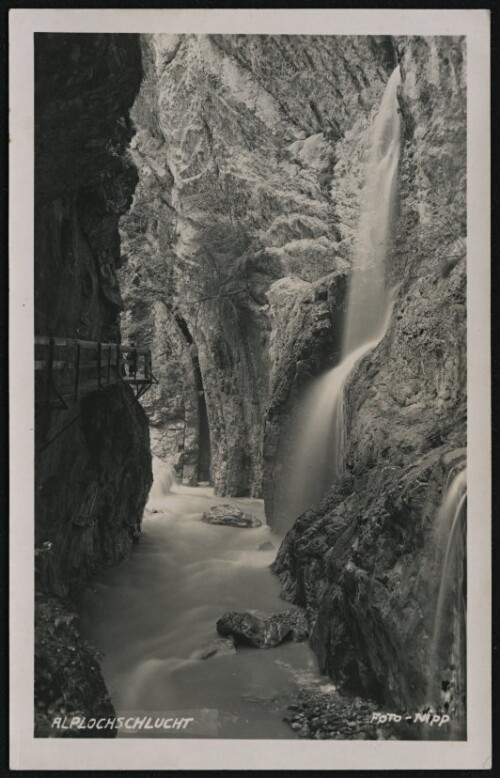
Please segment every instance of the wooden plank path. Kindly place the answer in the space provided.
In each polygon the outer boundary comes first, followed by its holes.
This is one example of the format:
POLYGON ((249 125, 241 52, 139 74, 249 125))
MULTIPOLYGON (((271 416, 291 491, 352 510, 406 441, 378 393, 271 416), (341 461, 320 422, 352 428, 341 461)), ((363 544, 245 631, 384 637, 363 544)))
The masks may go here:
POLYGON ((36 335, 35 340, 35 362, 36 404, 60 408, 68 408, 70 403, 89 393, 94 392, 120 382, 130 385, 134 390, 137 398, 141 397, 153 383, 157 383, 152 371, 151 351, 147 348, 66 338, 36 335))

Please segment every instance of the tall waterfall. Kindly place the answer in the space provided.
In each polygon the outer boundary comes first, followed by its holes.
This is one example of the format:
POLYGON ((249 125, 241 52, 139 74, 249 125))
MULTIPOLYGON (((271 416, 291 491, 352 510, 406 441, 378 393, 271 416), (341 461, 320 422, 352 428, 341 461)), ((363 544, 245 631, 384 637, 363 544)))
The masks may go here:
POLYGON ((428 698, 433 707, 443 709, 451 716, 458 734, 463 736, 465 732, 466 596, 465 590, 466 582, 466 508, 467 492, 466 469, 456 472, 452 471, 446 484, 442 503, 438 513, 435 527, 439 586, 437 592, 432 640, 430 646, 429 679, 428 698))
POLYGON ((378 344, 388 327, 392 310, 392 296, 386 286, 386 261, 391 241, 397 183, 401 128, 401 118, 398 110, 397 91, 400 81, 399 67, 392 73, 372 128, 371 139, 349 289, 340 363, 316 381, 310 389, 298 412, 298 432, 294 445, 296 453, 286 510, 289 523, 323 496, 330 485, 342 474, 344 467, 345 438, 344 387, 354 368, 364 355, 378 344))

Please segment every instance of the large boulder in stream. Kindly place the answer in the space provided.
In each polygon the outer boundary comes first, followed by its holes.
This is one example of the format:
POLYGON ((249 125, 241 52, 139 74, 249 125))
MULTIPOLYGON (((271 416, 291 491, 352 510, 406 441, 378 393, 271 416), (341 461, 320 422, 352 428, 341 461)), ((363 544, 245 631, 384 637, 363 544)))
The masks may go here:
POLYGON ((245 645, 260 648, 268 648, 277 646, 283 642, 291 640, 302 642, 308 638, 309 631, 307 621, 303 612, 298 610, 290 610, 268 614, 259 611, 227 612, 219 618, 216 625, 218 633, 223 637, 232 636, 236 645, 245 645))
POLYGON ((201 520, 206 523, 218 525, 235 527, 240 528, 255 528, 262 525, 261 521, 251 514, 243 512, 236 504, 226 503, 225 504, 213 506, 203 514, 201 520))

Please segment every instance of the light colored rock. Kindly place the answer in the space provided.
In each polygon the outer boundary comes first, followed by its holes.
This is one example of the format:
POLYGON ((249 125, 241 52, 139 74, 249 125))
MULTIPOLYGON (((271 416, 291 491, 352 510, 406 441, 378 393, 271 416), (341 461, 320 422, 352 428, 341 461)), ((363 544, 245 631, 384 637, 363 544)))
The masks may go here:
MULTIPOLYGON (((184 333, 179 334, 157 306, 181 313, 195 342, 203 380, 211 437, 211 479, 218 495, 261 496, 273 479, 276 448, 266 443, 262 421, 269 407, 281 407, 267 425, 271 436, 278 435, 289 411, 275 395, 274 342, 285 329, 289 345, 299 336, 304 350, 316 355, 306 360, 312 375, 332 343, 324 324, 316 335, 314 291, 307 317, 298 314, 288 321, 290 307, 270 307, 270 291, 275 281, 295 276, 315 285, 329 274, 344 272, 348 266, 341 246, 337 200, 329 194, 340 139, 358 119, 360 111, 371 115, 387 77, 384 46, 362 38, 243 36, 143 36, 145 79, 131 116, 138 130, 131 153, 141 175, 131 212, 122 221, 123 254, 128 257, 120 276, 126 306, 125 333, 137 330, 151 338, 160 384, 142 400, 151 421, 154 452, 174 465, 178 476, 196 469, 200 428, 186 354, 190 348, 184 333), (186 418, 186 436, 176 425, 186 418), (327 70, 328 80, 317 76, 327 70)), ((292 345, 280 384, 293 384, 292 364, 298 350, 292 345)))

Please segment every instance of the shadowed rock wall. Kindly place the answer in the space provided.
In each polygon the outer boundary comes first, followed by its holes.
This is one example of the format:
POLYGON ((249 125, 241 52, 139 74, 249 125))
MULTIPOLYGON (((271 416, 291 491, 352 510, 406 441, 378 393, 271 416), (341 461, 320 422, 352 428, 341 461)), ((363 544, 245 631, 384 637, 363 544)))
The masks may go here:
MULTIPOLYGON (((128 114, 142 77, 138 36, 45 34, 36 37, 35 81, 36 115, 35 261, 36 333, 119 343, 119 314, 122 304, 116 273, 120 260, 118 218, 130 206, 138 175, 126 153, 132 132, 128 114)), ((37 458, 37 543, 51 542, 54 562, 54 585, 65 591, 70 577, 73 584, 85 579, 90 571, 124 557, 140 525, 141 515, 151 480, 147 422, 143 411, 128 387, 113 387, 89 395, 65 412, 40 403, 37 414, 37 448, 46 447, 37 458), (65 428, 52 444, 46 445, 65 428)))
MULTIPOLYGON (((120 261, 119 216, 129 208, 138 176, 126 151, 133 131, 128 117, 142 74, 138 35, 36 34, 35 43, 35 334, 120 343, 119 314, 123 306, 116 274, 120 261)), ((54 714, 82 712, 86 715, 112 715, 113 709, 106 692, 95 651, 80 638, 77 617, 70 604, 90 577, 102 568, 126 558, 140 532, 141 517, 152 479, 148 427, 145 414, 129 387, 118 385, 88 394, 63 411, 54 394, 50 405, 37 395, 35 442, 36 448, 35 520, 37 589, 36 606, 35 696, 37 715, 36 734, 51 737, 50 722, 54 714)))

